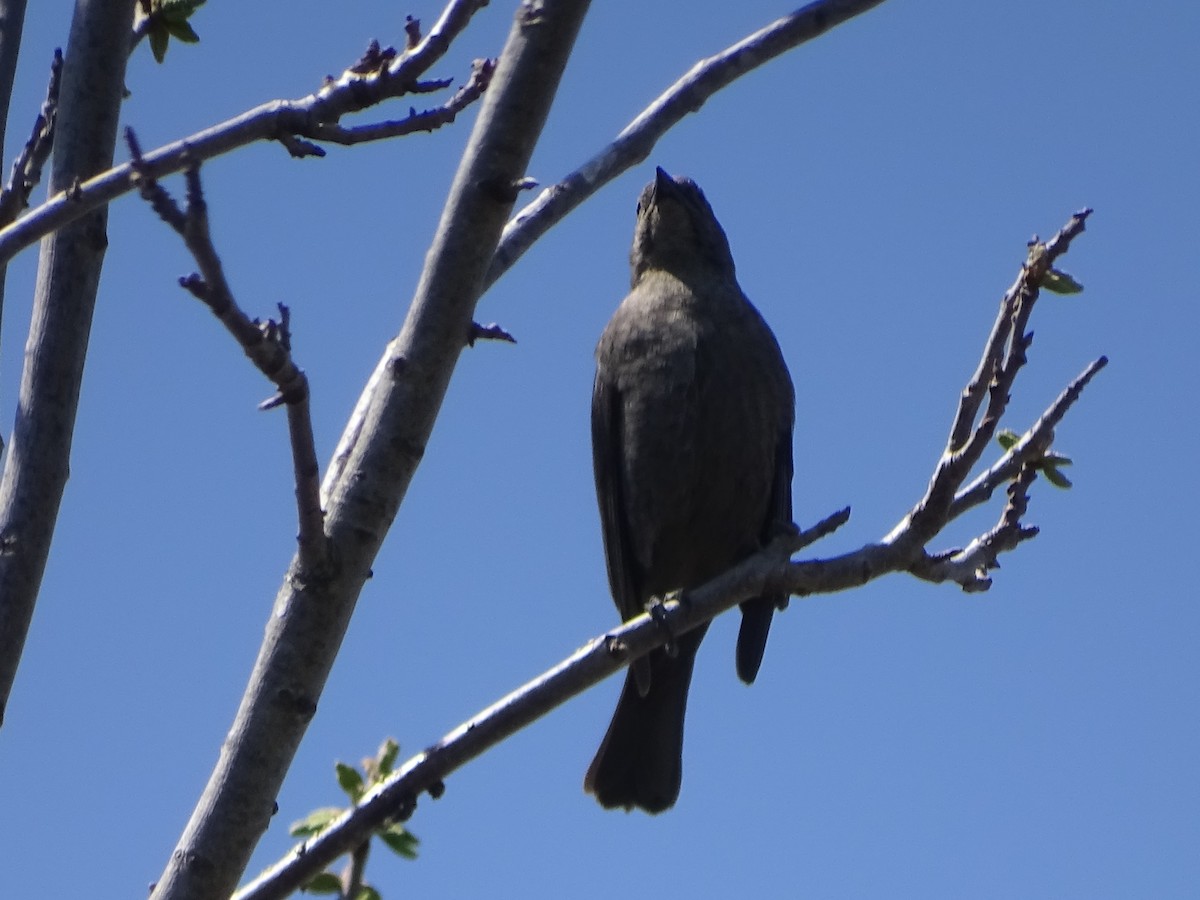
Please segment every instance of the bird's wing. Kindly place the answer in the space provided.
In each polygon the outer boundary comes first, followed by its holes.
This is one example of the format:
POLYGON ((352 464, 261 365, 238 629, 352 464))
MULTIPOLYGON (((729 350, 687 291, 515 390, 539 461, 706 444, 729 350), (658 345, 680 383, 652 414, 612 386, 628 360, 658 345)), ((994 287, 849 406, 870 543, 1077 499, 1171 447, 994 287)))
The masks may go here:
MULTIPOLYGON (((610 588, 622 621, 627 621, 643 612, 637 558, 632 549, 629 522, 623 488, 622 417, 623 404, 619 388, 604 378, 599 370, 594 383, 592 403, 592 439, 594 472, 610 588)), ((646 697, 650 687, 650 670, 648 658, 644 657, 633 662, 632 668, 639 694, 646 697)))
POLYGON ((623 489, 622 418, 622 404, 619 388, 598 372, 594 384, 592 404, 592 439, 594 472, 610 586, 614 601, 624 621, 643 612, 639 595, 636 557, 630 544, 631 538, 623 489))

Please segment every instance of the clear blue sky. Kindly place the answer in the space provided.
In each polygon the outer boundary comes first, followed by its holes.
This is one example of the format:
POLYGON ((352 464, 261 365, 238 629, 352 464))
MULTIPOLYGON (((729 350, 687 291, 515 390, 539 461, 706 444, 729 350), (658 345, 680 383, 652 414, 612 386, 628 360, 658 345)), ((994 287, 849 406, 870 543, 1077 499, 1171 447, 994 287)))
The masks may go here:
MULTIPOLYGON (((828 556, 884 535, 924 489, 959 392, 1033 232, 1048 236, 1085 204, 1097 212, 1063 263, 1088 288, 1080 298, 1044 298, 1029 365, 1014 394, 1011 427, 1022 429, 1092 357, 1112 360, 1058 432, 1058 447, 1076 460, 1069 493, 1038 485, 1028 517, 1043 533, 1004 561, 989 594, 969 596, 895 575, 854 593, 798 601, 777 621, 758 684, 747 690, 733 676, 733 618, 710 631, 693 684, 680 804, 660 818, 602 812, 579 785, 616 701, 613 678, 451 777, 441 801, 423 799, 410 825, 423 842, 415 864, 375 854, 368 873, 388 897, 723 897, 1102 898, 1195 896, 1200 889, 1199 610, 1192 568, 1197 539, 1197 247, 1200 13, 1193 6, 1052 0, 981 3, 893 1, 740 81, 666 137, 645 165, 619 179, 558 227, 482 300, 479 320, 501 322, 521 343, 478 346, 464 354, 427 454, 379 561, 252 871, 289 848, 286 826, 312 808, 337 802, 333 760, 357 761, 390 734, 414 752, 612 624, 590 469, 588 414, 594 341, 625 290, 635 197, 656 164, 698 180, 728 231, 744 288, 775 328, 798 387, 795 510, 802 525, 849 503, 853 521, 816 552, 828 556)), ((0 741, 0 848, 4 896, 139 897, 158 875, 211 768, 245 682, 295 533, 284 415, 254 410, 270 390, 208 313, 174 284, 192 266, 179 243, 136 198, 112 207, 109 251, 93 334, 68 490, 37 614, 0 741)), ((277 146, 257 146, 204 167, 216 236, 239 301, 254 315, 292 306, 297 357, 312 379, 319 454, 326 460, 365 378, 402 319, 448 184, 475 112, 441 133, 294 162, 277 146)), ((355 60, 370 38, 399 43, 404 13, 434 21, 436 2, 210 2, 195 18, 199 47, 174 46, 160 68, 143 47, 130 65, 125 119, 151 148, 275 97, 300 97, 355 60)), ((779 2, 644 4, 596 2, 529 174, 550 184, 594 152, 691 64, 791 8, 779 2)), ((28 134, 54 46, 65 44, 71 2, 31 3, 5 160, 28 134)), ((0 415, 10 431, 36 255, 27 252, 10 267, 0 366, 0 415)), ((515 5, 499 0, 483 12, 435 74, 465 78, 470 57, 497 54, 515 5)), ((945 538, 958 543, 993 520, 994 507, 945 538)))

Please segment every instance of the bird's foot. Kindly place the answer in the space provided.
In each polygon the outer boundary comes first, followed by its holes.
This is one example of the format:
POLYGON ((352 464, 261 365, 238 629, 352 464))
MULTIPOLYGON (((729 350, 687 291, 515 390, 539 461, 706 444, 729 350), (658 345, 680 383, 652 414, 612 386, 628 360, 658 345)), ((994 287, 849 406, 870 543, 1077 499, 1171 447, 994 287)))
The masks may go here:
POLYGON ((668 621, 665 608, 665 603, 672 600, 682 602, 682 591, 674 591, 662 597, 652 596, 645 605, 646 611, 657 624, 660 629, 668 638, 662 647, 670 658, 675 658, 678 654, 678 646, 675 634, 668 621))

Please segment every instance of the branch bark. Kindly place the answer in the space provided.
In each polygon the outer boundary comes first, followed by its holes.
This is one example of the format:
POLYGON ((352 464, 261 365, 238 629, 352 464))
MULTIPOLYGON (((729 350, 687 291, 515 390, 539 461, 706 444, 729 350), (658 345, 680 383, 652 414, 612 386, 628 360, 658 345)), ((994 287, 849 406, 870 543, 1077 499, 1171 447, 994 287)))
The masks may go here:
MULTIPOLYGON (((9 696, 43 574, 58 510, 68 475, 71 440, 96 293, 106 245, 107 209, 97 208, 56 233, 43 245, 13 437, 0 484, 0 723, 9 696)), ((57 128, 59 142, 53 156, 50 191, 63 191, 111 165, 123 92, 128 34, 132 21, 134 0, 77 0, 63 73, 57 128)))
POLYGON ((351 446, 344 476, 331 484, 326 525, 333 563, 328 573, 308 573, 295 558, 279 594, 251 680, 210 781, 152 897, 157 898, 213 898, 229 896, 272 814, 274 799, 320 695, 357 598, 421 456, 455 364, 465 344, 485 272, 507 218, 588 5, 586 0, 565 1, 521 6, 455 180, 414 299, 400 335, 388 347, 372 379, 365 422, 351 446))

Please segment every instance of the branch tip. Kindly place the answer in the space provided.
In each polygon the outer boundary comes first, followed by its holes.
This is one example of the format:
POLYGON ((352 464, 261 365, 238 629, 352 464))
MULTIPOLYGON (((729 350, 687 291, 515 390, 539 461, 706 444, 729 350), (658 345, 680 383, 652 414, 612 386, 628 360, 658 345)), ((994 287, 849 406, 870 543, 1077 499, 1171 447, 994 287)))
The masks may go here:
POLYGON ((467 347, 474 347, 477 340, 494 340, 516 344, 517 342, 514 336, 496 323, 491 323, 485 326, 473 321, 469 327, 466 341, 467 347))

